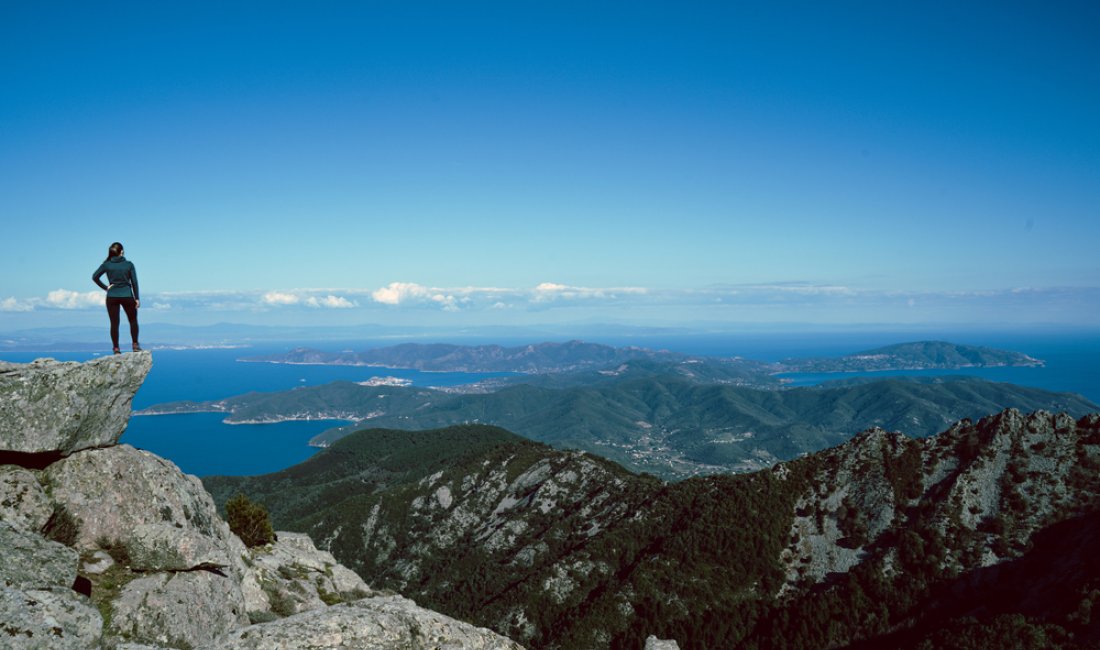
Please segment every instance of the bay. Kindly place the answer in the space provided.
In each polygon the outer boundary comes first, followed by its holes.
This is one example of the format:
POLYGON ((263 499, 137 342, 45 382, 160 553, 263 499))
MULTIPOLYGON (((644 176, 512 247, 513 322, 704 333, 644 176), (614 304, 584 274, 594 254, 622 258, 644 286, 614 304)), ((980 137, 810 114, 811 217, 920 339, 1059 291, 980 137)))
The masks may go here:
MULTIPOLYGON (((415 370, 354 366, 297 365, 241 362, 237 358, 284 352, 300 344, 292 343, 277 347, 218 349, 155 349, 153 368, 132 401, 135 411, 159 403, 182 400, 205 401, 225 398, 253 391, 264 392, 284 391, 301 386, 315 386, 339 380, 365 381, 375 377, 392 377, 409 381, 416 386, 452 386, 510 374, 499 373, 424 372, 415 370)), ((199 475, 250 475, 274 472, 306 460, 319 450, 308 445, 309 440, 326 429, 347 423, 339 420, 296 421, 253 425, 232 425, 221 422, 225 415, 214 413, 132 417, 120 442, 150 451, 175 463, 184 472, 199 475)), ((64 361, 88 361, 100 355, 87 352, 4 352, 1 359, 24 364, 44 356, 64 361)))

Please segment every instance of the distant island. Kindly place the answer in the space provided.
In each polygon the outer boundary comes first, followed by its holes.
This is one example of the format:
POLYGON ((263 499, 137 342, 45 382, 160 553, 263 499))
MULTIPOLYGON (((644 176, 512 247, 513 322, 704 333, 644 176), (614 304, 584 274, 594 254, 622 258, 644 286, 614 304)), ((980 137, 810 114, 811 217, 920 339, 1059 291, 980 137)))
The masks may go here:
POLYGON ((942 341, 920 341, 887 346, 835 358, 788 359, 780 363, 785 372, 824 373, 829 372, 857 372, 899 370, 926 370, 974 368, 979 367, 1041 367, 1045 362, 1022 353, 978 346, 960 345, 942 341))
POLYGON ((645 359, 652 360, 677 361, 688 357, 684 354, 633 347, 620 348, 574 340, 563 343, 548 342, 516 347, 504 347, 497 345, 470 346, 446 344, 424 344, 408 343, 359 351, 327 352, 309 348, 296 348, 285 354, 248 357, 238 360, 246 362, 263 362, 287 364, 368 366, 443 372, 511 372, 535 374, 569 372, 597 367, 614 366, 630 361, 645 359))
POLYGON ((918 370, 1013 366, 1042 366, 1043 361, 1019 352, 939 341, 908 342, 831 358, 794 358, 775 363, 748 360, 738 357, 726 358, 695 356, 664 350, 653 350, 641 347, 616 347, 573 340, 563 343, 547 342, 515 347, 409 343, 360 351, 328 352, 310 348, 297 348, 283 354, 244 357, 238 361, 315 365, 347 365, 449 372, 509 372, 529 374, 565 374, 589 371, 607 375, 629 369, 631 362, 653 362, 663 364, 694 364, 704 377, 718 364, 727 370, 735 367, 745 383, 769 384, 768 376, 783 373, 859 372, 893 370, 918 370))

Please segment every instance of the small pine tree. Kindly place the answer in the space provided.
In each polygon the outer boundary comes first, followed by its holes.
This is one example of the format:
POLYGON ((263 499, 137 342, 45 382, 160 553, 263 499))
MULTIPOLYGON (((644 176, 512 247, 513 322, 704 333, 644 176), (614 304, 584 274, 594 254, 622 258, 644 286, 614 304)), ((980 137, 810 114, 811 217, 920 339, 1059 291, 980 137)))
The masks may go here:
POLYGON ((276 539, 267 510, 262 506, 253 502, 243 493, 239 493, 226 503, 227 522, 232 532, 238 536, 247 547, 255 547, 270 543, 276 539))

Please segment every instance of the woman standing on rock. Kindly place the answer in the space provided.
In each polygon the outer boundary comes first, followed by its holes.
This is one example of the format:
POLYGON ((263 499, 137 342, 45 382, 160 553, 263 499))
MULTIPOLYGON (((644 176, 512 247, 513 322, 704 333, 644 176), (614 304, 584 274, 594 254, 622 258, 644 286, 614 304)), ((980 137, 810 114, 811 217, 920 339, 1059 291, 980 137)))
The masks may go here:
POLYGON ((129 321, 133 350, 141 351, 138 341, 139 328, 137 317, 137 311, 140 306, 137 275, 133 263, 125 259, 123 245, 117 241, 110 245, 107 258, 93 274, 92 279, 98 286, 107 292, 106 305, 110 321, 110 331, 115 355, 120 353, 119 342, 120 307, 124 310, 129 321), (106 285, 99 279, 105 273, 111 285, 106 285))

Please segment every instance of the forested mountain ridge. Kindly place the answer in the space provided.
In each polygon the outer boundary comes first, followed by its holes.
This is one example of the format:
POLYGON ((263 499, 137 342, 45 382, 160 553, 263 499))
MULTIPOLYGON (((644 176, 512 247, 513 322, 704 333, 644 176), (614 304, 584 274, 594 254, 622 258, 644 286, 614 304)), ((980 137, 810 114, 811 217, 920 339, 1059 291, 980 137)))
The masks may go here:
POLYGON ((153 406, 141 413, 225 412, 228 423, 271 422, 293 419, 349 419, 356 423, 318 435, 313 444, 323 445, 364 426, 407 429, 426 429, 470 422, 499 425, 521 435, 559 447, 585 450, 612 459, 635 471, 645 471, 667 478, 683 478, 697 474, 752 471, 845 441, 853 432, 876 426, 926 437, 963 418, 976 418, 1005 409, 1064 411, 1077 417, 1100 408, 1080 396, 963 377, 935 378, 901 378, 773 391, 730 385, 700 385, 675 374, 623 378, 592 386, 556 389, 522 384, 483 394, 452 394, 426 388, 363 386, 347 381, 274 393, 254 393, 206 403, 185 402, 153 406))
POLYGON ((1100 563, 1091 559, 1092 538, 1078 531, 1097 530, 1100 456, 1100 414, 1080 418, 1009 410, 974 423, 964 420, 935 436, 919 440, 874 428, 839 446, 753 474, 697 478, 670 484, 634 474, 587 454, 557 451, 488 427, 459 427, 429 432, 366 430, 340 441, 300 466, 262 477, 209 477, 204 482, 220 502, 239 489, 268 505, 278 526, 306 531, 375 587, 400 589, 426 605, 498 630, 533 648, 638 648, 649 633, 691 648, 817 648, 864 644, 868 647, 942 647, 942 630, 958 630, 956 647, 985 647, 1007 634, 1023 647, 1086 647, 1098 628, 1091 606, 1100 587, 1100 563), (1043 598, 998 598, 994 595, 1017 593, 1026 580, 1043 598), (965 594, 992 594, 979 609, 965 594))

